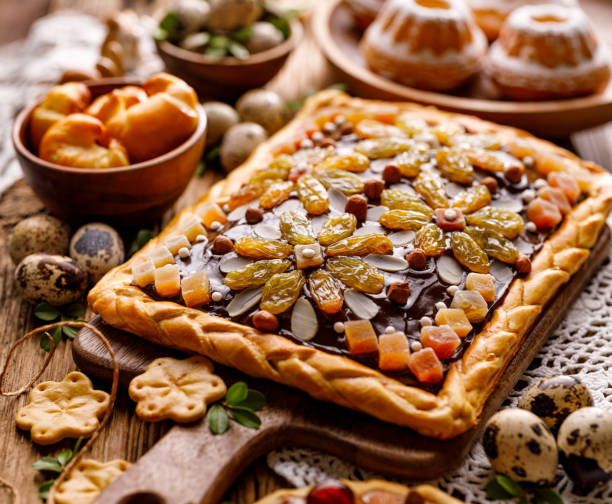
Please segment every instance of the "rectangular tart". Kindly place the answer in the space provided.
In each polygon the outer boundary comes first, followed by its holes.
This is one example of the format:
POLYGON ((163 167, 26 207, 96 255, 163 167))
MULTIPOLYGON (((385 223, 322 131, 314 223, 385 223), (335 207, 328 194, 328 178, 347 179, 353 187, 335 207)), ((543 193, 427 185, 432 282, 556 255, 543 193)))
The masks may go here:
POLYGON ((459 435, 474 425, 490 393, 543 309, 586 260, 604 226, 612 201, 612 176, 599 167, 517 129, 410 103, 391 103, 353 98, 336 91, 324 91, 310 98, 294 120, 255 151, 248 161, 211 188, 196 204, 177 215, 165 230, 129 261, 108 273, 89 293, 88 303, 109 324, 158 344, 205 355, 219 363, 305 391, 315 398, 351 408, 431 437, 445 439, 459 435))

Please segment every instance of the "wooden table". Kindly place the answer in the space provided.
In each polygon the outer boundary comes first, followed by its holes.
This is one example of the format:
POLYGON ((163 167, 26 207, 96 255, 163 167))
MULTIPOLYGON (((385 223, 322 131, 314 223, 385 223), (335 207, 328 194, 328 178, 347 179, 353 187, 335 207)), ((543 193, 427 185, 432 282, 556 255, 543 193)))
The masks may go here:
MULTIPOLYGON (((14 267, 7 253, 6 239, 13 225, 23 218, 40 212, 44 207, 21 179, 0 196, 0 305, 2 309, 0 320, 0 360, 3 362, 12 343, 25 332, 36 326, 31 306, 24 303, 17 297, 13 282, 14 267)), ((30 443, 29 435, 16 429, 14 420, 17 410, 27 402, 26 394, 18 398, 0 398, 0 445, 2 452, 0 475, 18 487, 23 503, 38 502, 37 486, 43 481, 30 465, 42 456, 57 454, 62 448, 73 447, 73 440, 45 448, 30 443)), ((141 422, 134 414, 134 406, 124 390, 120 390, 112 418, 95 445, 91 456, 99 460, 119 458, 135 461, 155 443, 172 425, 168 422, 153 424, 141 422)), ((18 8, 0 18, 0 42, 25 35, 28 26, 36 17, 61 8, 80 8, 90 13, 105 13, 112 9, 129 4, 141 11, 151 10, 161 2, 140 0, 125 3, 118 0, 20 0, 18 8)), ((279 75, 269 86, 287 99, 299 98, 305 91, 320 88, 334 82, 334 77, 307 31, 307 36, 279 75)), ((250 503, 276 489, 288 485, 267 467, 264 460, 258 460, 242 475, 236 474, 236 482, 226 499, 237 504, 250 503)), ((612 168, 609 141, 612 132, 604 127, 575 136, 572 140, 581 155, 612 168)), ((44 357, 36 338, 24 346, 8 374, 5 387, 9 390, 15 389, 34 373, 44 357)), ((51 364, 42 376, 40 380, 58 380, 76 367, 71 358, 70 344, 62 342, 51 364)), ((221 175, 211 172, 194 179, 175 208, 182 208, 203 193, 221 175)), ((7 492, 0 488, 0 503, 11 502, 7 492)), ((97 384, 106 389, 106 384, 97 384)))

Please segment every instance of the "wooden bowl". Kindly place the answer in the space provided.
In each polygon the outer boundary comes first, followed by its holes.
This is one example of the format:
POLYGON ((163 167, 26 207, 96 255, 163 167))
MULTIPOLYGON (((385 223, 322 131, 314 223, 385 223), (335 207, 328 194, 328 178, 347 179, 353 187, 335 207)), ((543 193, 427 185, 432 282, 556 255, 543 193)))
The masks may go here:
MULTIPOLYGON (((580 130, 600 125, 612 120, 612 83, 601 93, 578 98, 532 102, 518 102, 504 99, 484 72, 476 79, 451 94, 440 93, 412 88, 379 75, 369 69, 360 51, 359 44, 361 33, 357 21, 349 8, 343 0, 329 0, 316 9, 313 21, 313 31, 319 46, 328 60, 335 68, 354 94, 374 99, 412 101, 436 106, 449 111, 475 115, 488 120, 521 128, 543 137, 563 137, 580 130)), ((608 25, 609 18, 597 0, 582 0, 581 5, 590 17, 602 43, 611 45, 612 39, 608 25)))
POLYGON ((220 60, 213 60, 205 55, 184 49, 167 41, 156 42, 158 52, 165 64, 167 71, 182 78, 193 87, 201 98, 210 98, 230 100, 236 98, 249 89, 263 86, 279 72, 289 55, 297 45, 303 33, 302 24, 297 20, 293 20, 290 25, 291 31, 289 38, 282 43, 268 50, 256 53, 243 60, 228 57, 220 60))
MULTIPOLYGON (((26 181, 51 212, 69 221, 77 222, 98 218, 123 224, 136 225, 152 221, 162 215, 182 194, 193 175, 204 149, 207 123, 204 109, 199 104, 197 110, 199 119, 196 131, 181 145, 161 156, 142 162, 123 167, 96 169, 66 167, 43 160, 36 155, 31 147, 29 135, 29 123, 33 109, 41 102, 37 102, 21 111, 15 120, 12 130, 12 141, 26 181)), ((114 78, 86 82, 94 98, 120 87, 138 82, 122 78, 114 78)))

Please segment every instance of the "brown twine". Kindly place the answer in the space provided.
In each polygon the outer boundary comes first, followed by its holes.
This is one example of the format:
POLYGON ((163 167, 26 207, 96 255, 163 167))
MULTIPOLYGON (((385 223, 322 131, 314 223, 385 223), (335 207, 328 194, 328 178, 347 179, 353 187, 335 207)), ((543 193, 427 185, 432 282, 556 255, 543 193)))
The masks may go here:
MULTIPOLYGON (((87 328, 95 334, 102 342, 110 354, 113 364, 113 377, 109 403, 109 407, 99 425, 82 449, 76 453, 60 475, 55 481, 49 492, 47 504, 55 504, 55 492, 57 488, 66 478, 85 453, 89 450, 110 418, 116 398, 119 378, 119 367, 113 350, 109 342, 99 329, 86 322, 70 321, 62 321, 39 327, 29 332, 13 344, 0 374, 0 396, 17 396, 24 392, 40 377, 47 367, 55 349, 55 345, 48 331, 60 327, 66 326, 87 328), (23 343, 35 335, 43 332, 51 341, 51 348, 44 362, 42 367, 36 375, 28 384, 13 392, 4 392, 3 385, 7 368, 16 349, 23 343)), ((2 480, 3 484, 12 489, 16 496, 16 502, 19 502, 19 495, 12 485, 8 484, 2 480)))
POLYGON ((20 496, 16 488, 9 482, 1 477, 0 478, 0 486, 3 486, 7 488, 14 496, 14 504, 20 504, 20 496))

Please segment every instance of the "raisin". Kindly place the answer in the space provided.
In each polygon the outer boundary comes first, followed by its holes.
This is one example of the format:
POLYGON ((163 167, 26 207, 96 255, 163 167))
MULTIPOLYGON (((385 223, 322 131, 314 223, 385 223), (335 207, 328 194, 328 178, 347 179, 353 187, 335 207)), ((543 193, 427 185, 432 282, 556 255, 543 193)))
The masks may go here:
POLYGON ((283 259, 292 253, 292 249, 291 245, 280 241, 246 237, 236 240, 234 247, 236 253, 241 256, 256 259, 283 259))
POLYGON ((470 184, 474 177, 474 170, 472 165, 468 160, 464 153, 457 149, 450 148, 439 150, 436 154, 436 160, 437 166, 441 172, 448 180, 461 184, 470 184))
POLYGON ((343 307, 343 297, 341 289, 338 283, 330 273, 322 269, 318 269, 309 274, 308 284, 310 292, 315 302, 321 311, 328 313, 337 313, 343 307))
POLYGON ((472 213, 490 204, 491 200, 491 195, 489 190, 486 185, 479 185, 468 188, 467 190, 460 193, 452 200, 452 207, 460 210, 464 214, 472 213))
POLYGON ((297 183, 297 188, 298 196, 304 207, 311 215, 321 215, 329 209, 329 200, 327 192, 325 188, 317 179, 310 175, 300 177, 297 183))
POLYGON ((469 227, 465 231, 473 238, 483 251, 493 258, 505 263, 514 264, 519 255, 518 250, 512 242, 499 233, 488 229, 469 227))
POLYGON ((289 260, 272 259, 274 260, 264 260, 255 262, 244 266, 227 274, 225 278, 225 284, 233 290, 241 290, 260 286, 264 284, 271 275, 283 272, 288 269, 291 264, 289 260))
POLYGON ((293 245, 306 244, 310 244, 315 243, 316 240, 308 218, 304 215, 297 212, 287 211, 280 214, 280 230, 283 238, 293 245))
POLYGON ((317 166, 317 170, 335 169, 358 173, 366 171, 370 165, 370 160, 364 155, 357 152, 349 154, 331 156, 317 166))
POLYGON ((344 213, 338 216, 332 216, 324 223, 319 233, 319 243, 322 245, 327 246, 353 234, 357 224, 357 218, 351 213, 344 213))
POLYGON ((412 147, 412 143, 409 139, 394 137, 387 138, 381 138, 362 140, 355 145, 355 151, 364 155, 371 159, 386 158, 392 157, 408 150, 412 147))
POLYGON ((364 188, 363 180, 354 174, 345 170, 331 169, 324 170, 317 170, 314 175, 323 185, 327 189, 334 189, 348 196, 355 194, 362 193, 364 188))
POLYGON ((522 217, 516 213, 509 210, 487 206, 465 217, 469 225, 494 230, 509 239, 514 239, 523 231, 525 223, 522 217))
POLYGON ((427 256, 432 256, 436 257, 442 255, 446 248, 446 241, 444 233, 435 223, 429 223, 420 228, 416 233, 414 245, 418 248, 422 249, 427 256))
POLYGON ((290 272, 274 274, 265 284, 260 305, 260 309, 265 310, 273 314, 279 314, 284 312, 293 305, 299 296, 305 281, 302 271, 296 270, 290 272))
POLYGON ((265 209, 270 209, 288 199, 294 188, 294 183, 288 181, 274 183, 268 187, 260 198, 259 203, 260 206, 265 209))
POLYGON ((391 254, 393 251, 393 245, 389 238, 380 234, 366 234, 347 238, 337 242, 327 247, 326 252, 327 256, 361 256, 371 254, 391 254))
POLYGON ((444 184, 441 177, 431 170, 421 172, 414 182, 414 188, 424 199, 427 204, 433 208, 449 208, 449 203, 446 194, 444 184))
POLYGON ((362 138, 375 138, 398 137, 403 137, 405 134, 400 128, 371 119, 365 119, 356 124, 355 129, 355 133, 362 138))
POLYGON ((355 257, 338 257, 328 259, 326 266, 327 270, 335 277, 350 287, 366 293, 377 293, 381 292, 384 286, 384 275, 376 268, 355 257))
POLYGON ((423 213, 412 210, 404 210, 398 209, 396 210, 391 210, 381 215, 379 219, 380 224, 389 229, 400 230, 416 230, 430 222, 431 217, 423 213))
POLYGON ((409 150, 397 155, 393 162, 398 166, 401 175, 407 177, 412 178, 417 176, 420 172, 421 166, 429 161, 429 145, 421 142, 415 145, 409 150))
POLYGON ((433 217, 433 210, 426 204, 416 196, 405 191, 394 189, 387 189, 382 192, 381 197, 381 205, 385 206, 392 210, 396 209, 417 211, 430 217, 433 217))
POLYGON ((455 258, 464 266, 472 271, 479 273, 488 273, 490 268, 489 261, 487 255, 472 238, 471 236, 464 232, 459 231, 451 232, 451 245, 455 258))

